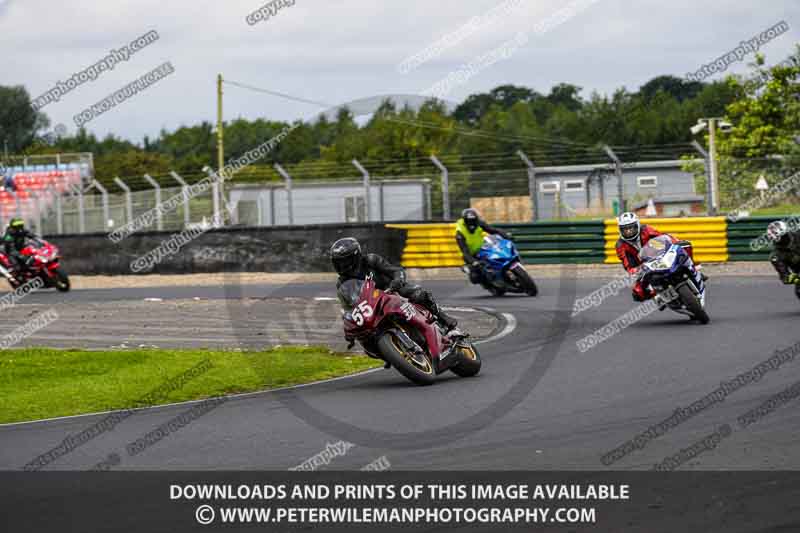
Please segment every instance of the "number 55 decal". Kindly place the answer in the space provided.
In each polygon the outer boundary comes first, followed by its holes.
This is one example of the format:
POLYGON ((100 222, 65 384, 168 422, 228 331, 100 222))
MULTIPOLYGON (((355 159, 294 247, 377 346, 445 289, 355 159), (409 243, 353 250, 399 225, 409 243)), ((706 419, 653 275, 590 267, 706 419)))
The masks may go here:
POLYGON ((352 316, 358 326, 364 325, 364 319, 372 317, 374 312, 372 307, 365 301, 363 301, 358 304, 357 308, 353 311, 352 316))

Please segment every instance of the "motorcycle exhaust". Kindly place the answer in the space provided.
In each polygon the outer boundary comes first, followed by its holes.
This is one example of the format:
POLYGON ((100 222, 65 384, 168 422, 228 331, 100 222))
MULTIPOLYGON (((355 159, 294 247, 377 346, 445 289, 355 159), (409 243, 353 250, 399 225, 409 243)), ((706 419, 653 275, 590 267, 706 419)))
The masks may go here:
POLYGON ((5 269, 1 264, 0 267, 0 273, 8 280, 13 282, 14 278, 7 269, 5 269))

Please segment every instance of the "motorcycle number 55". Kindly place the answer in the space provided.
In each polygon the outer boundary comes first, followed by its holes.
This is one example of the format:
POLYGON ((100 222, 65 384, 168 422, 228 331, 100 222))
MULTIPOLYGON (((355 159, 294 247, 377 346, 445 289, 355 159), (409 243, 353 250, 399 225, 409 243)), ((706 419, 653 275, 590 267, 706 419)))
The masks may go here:
POLYGON ((352 312, 352 316, 355 323, 359 326, 363 325, 365 318, 369 318, 372 317, 374 312, 372 308, 367 301, 362 301, 357 305, 356 309, 352 312))

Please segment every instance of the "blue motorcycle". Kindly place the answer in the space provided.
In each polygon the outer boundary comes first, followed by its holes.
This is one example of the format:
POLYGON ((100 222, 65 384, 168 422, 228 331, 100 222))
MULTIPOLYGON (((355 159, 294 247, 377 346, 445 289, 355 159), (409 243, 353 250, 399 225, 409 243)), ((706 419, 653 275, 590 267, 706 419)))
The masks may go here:
POLYGON ((660 304, 662 309, 668 307, 674 311, 685 315, 704 324, 709 323, 710 318, 706 310, 706 286, 702 275, 695 267, 691 258, 684 248, 691 245, 686 240, 675 243, 665 234, 649 240, 639 253, 642 264, 640 272, 640 280, 646 289, 648 285, 656 291, 656 301, 660 304))
MULTIPOLYGON (((486 235, 483 244, 476 256, 481 264, 481 285, 495 296, 501 296, 507 292, 527 294, 534 297, 539 293, 534 281, 521 263, 520 256, 513 242, 498 235, 486 235)), ((470 268, 466 266, 462 268, 465 273, 470 273, 470 268)))

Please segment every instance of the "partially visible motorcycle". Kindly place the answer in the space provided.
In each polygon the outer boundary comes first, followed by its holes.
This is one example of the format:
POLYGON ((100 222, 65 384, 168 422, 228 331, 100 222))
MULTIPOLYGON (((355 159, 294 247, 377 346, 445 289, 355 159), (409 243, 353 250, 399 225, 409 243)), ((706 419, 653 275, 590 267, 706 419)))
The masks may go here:
POLYGON ((461 377, 471 377, 479 374, 482 364, 479 352, 466 334, 456 329, 446 334, 427 309, 411 302, 395 293, 378 289, 371 274, 364 280, 351 279, 342 283, 338 290, 338 296, 343 308, 344 334, 351 343, 358 341, 369 356, 387 362, 409 380, 418 385, 428 385, 433 383, 438 375, 449 370, 461 377))
MULTIPOLYGON (((501 296, 507 292, 514 293, 523 293, 533 297, 538 294, 537 286, 533 279, 522 264, 519 254, 513 242, 498 235, 485 235, 482 247, 477 253, 477 257, 481 264, 482 272, 482 286, 494 296, 501 296)), ((470 274, 470 267, 464 265, 462 269, 466 274, 470 274)))
POLYGON ((25 257, 32 258, 27 269, 17 269, 13 261, 4 253, 0 250, 0 274, 5 277, 14 290, 31 279, 40 278, 46 288, 55 288, 59 291, 66 292, 70 290, 70 281, 68 275, 60 266, 60 252, 58 247, 42 239, 29 239, 25 246, 20 250, 20 254, 25 257))
POLYGON ((644 287, 651 286, 655 291, 657 300, 660 304, 707 325, 711 321, 706 309, 706 286, 701 274, 695 267, 691 258, 684 248, 691 245, 687 240, 673 243, 669 236, 661 235, 650 239, 640 251, 639 256, 642 262, 640 273, 640 278, 644 287))

